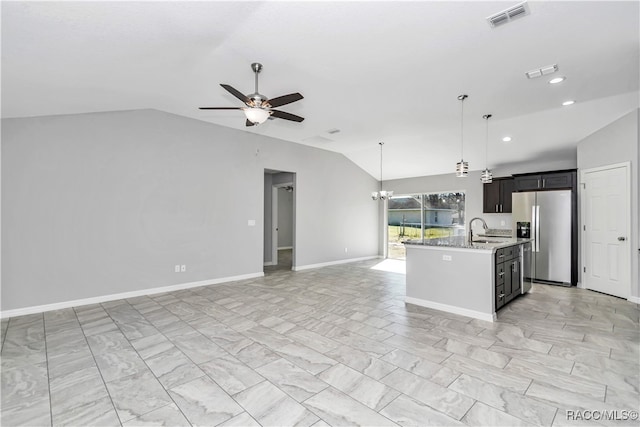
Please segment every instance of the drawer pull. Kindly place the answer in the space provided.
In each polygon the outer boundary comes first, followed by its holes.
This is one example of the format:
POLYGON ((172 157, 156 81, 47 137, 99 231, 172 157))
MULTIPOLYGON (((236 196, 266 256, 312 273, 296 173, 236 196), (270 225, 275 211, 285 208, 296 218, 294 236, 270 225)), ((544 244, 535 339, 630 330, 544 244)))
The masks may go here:
POLYGON ((505 296, 505 294, 503 293, 499 294, 498 297, 499 299, 503 299, 505 296))
POLYGON ((501 277, 506 273, 502 272, 501 272, 497 275, 501 277))

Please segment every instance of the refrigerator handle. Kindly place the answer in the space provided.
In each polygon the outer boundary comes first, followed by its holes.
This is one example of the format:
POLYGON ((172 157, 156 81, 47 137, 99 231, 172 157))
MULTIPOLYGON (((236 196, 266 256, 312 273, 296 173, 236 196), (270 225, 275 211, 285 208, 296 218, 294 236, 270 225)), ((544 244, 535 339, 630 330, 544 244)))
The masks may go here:
POLYGON ((531 236, 534 240, 533 244, 532 245, 532 252, 536 252, 536 246, 537 242, 536 233, 537 228, 536 225, 536 206, 532 204, 531 209, 531 226, 530 230, 531 236))
POLYGON ((536 252, 540 252, 540 206, 536 204, 535 209, 535 238, 536 252))

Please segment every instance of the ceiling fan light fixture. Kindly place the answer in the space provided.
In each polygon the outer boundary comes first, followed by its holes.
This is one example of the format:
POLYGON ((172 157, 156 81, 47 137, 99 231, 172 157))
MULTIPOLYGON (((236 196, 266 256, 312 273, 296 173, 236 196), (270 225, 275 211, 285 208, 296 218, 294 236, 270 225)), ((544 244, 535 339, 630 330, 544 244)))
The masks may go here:
POLYGON ((264 123, 270 116, 270 111, 265 109, 259 108, 245 108, 244 113, 247 119, 248 120, 256 125, 264 123))
POLYGON ((246 126, 253 126, 264 123, 268 118, 277 118, 295 122, 301 122, 305 119, 297 115, 274 109, 274 108, 289 104, 300 100, 304 98, 300 93, 293 93, 273 98, 268 98, 258 92, 258 76, 262 68, 262 64, 258 63, 252 63, 251 66, 255 76, 255 92, 251 94, 246 95, 228 84, 220 84, 225 90, 244 103, 247 107, 199 107, 200 110, 243 110, 246 117, 246 126))

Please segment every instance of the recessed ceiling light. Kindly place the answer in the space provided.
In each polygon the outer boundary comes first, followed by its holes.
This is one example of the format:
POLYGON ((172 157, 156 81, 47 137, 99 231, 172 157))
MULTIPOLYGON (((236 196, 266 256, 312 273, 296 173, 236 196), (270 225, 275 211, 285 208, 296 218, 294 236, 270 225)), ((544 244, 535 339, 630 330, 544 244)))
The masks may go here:
POLYGON ((560 83, 566 79, 566 77, 562 77, 557 77, 550 80, 549 81, 550 84, 556 84, 560 83))
POLYGON ((509 142, 513 139, 509 136, 504 136, 506 137, 503 137, 502 141, 505 142, 509 142))
POLYGON ((562 105, 565 106, 569 106, 574 104, 575 102, 575 100, 570 100, 563 102, 562 105))

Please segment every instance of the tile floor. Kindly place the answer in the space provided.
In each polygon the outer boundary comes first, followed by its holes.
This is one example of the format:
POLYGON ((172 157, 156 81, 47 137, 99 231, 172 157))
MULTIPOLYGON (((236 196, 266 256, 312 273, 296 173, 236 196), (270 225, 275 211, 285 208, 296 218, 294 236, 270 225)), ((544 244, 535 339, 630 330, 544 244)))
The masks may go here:
MULTIPOLYGON (((2 373, 1 425, 137 426, 142 425, 274 426, 303 425, 421 425, 583 425, 586 421, 568 421, 566 411, 639 409, 639 308, 633 303, 585 290, 539 285, 500 311, 498 322, 490 323, 404 304, 404 275, 372 269, 379 259, 300 272, 274 270, 263 278, 167 293, 2 320, 2 373)), ((637 425, 633 422, 600 420, 594 424, 637 425)))

